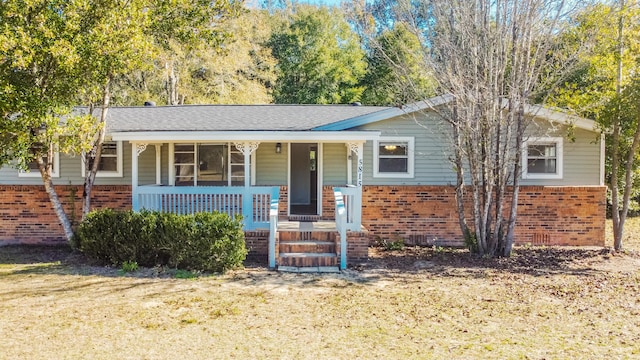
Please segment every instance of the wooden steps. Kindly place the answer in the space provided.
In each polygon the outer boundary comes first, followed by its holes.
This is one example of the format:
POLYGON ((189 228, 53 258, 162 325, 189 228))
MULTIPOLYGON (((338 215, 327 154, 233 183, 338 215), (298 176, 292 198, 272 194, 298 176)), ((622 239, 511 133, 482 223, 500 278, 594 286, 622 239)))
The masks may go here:
POLYGON ((338 237, 336 231, 330 231, 333 229, 314 229, 307 231, 308 226, 300 227, 305 230, 296 229, 292 227, 287 228, 278 231, 279 242, 278 247, 279 254, 277 258, 278 271, 301 272, 333 272, 338 271, 339 261, 336 250, 337 246, 336 241, 338 237))

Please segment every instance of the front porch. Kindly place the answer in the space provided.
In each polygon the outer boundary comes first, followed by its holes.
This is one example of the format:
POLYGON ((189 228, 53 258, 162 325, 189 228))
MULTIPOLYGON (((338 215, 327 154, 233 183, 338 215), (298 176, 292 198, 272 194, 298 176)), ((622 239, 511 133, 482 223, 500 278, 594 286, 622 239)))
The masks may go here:
MULTIPOLYGON (((287 144, 288 165, 286 185, 266 186, 257 185, 261 167, 259 160, 267 158, 264 154, 256 158, 259 142, 238 142, 156 143, 152 144, 132 142, 132 208, 136 211, 144 209, 185 214, 216 211, 225 213, 233 217, 242 216, 245 233, 268 234, 266 253, 269 267, 282 270, 288 267, 321 268, 335 267, 341 269, 346 268, 348 262, 362 260, 361 250, 351 256, 349 238, 362 239, 362 201, 363 141, 344 144, 347 150, 340 155, 347 168, 345 172, 348 183, 355 177, 355 184, 344 186, 328 186, 323 183, 323 143, 313 147, 316 156, 313 170, 318 172, 316 187, 317 211, 306 214, 297 212, 292 199, 291 187, 301 180, 291 168, 296 164, 291 159, 292 143, 287 144), (227 186, 212 186, 212 173, 219 173, 221 169, 211 169, 212 157, 198 154, 221 149, 228 154, 223 159, 229 169, 227 186), (155 149, 155 183, 149 184, 149 157, 142 161, 138 158, 149 148, 155 149)), ((282 145, 277 142, 276 151, 278 155, 282 145)))

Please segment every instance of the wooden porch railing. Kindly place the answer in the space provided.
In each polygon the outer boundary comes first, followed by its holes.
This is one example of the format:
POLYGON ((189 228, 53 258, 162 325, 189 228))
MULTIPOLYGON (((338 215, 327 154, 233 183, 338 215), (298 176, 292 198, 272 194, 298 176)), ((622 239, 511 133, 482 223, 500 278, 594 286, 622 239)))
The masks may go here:
POLYGON ((362 207, 361 189, 357 187, 334 187, 334 193, 338 190, 341 194, 343 199, 346 215, 346 226, 347 230, 354 231, 361 231, 361 205, 362 207))
POLYGON ((276 237, 278 224, 279 208, 279 187, 274 187, 272 191, 271 197, 269 217, 270 221, 269 232, 268 254, 269 268, 274 269, 276 265, 276 237))
POLYGON ((346 269, 347 259, 347 222, 348 216, 344 201, 344 197, 342 193, 341 188, 334 188, 335 206, 335 215, 336 227, 339 233, 340 239, 340 270, 346 269))
POLYGON ((133 190, 133 210, 147 209, 182 214, 190 214, 198 212, 211 212, 216 211, 226 213, 231 216, 243 215, 245 230, 253 230, 257 228, 270 228, 271 199, 274 193, 279 193, 279 187, 242 187, 172 186, 151 186, 140 186, 133 190))

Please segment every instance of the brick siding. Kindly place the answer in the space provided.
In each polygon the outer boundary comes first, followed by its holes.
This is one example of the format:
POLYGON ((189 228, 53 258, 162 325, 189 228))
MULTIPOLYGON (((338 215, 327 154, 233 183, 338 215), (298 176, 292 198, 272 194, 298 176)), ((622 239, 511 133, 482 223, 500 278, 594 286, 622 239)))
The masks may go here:
MULTIPOLYGON (((402 238, 407 244, 430 245, 463 245, 456 209, 455 188, 450 186, 363 186, 363 225, 372 233, 372 238, 380 237, 392 240, 402 238)), ((606 187, 598 187, 521 186, 519 194, 519 202, 515 241, 519 244, 576 245, 604 246, 605 224, 606 187)))
MULTIPOLYGON (((401 237, 407 244, 430 245, 462 245, 455 204, 455 188, 448 186, 363 186, 363 224, 370 233, 349 233, 349 263, 366 259, 366 244, 377 237, 393 240, 401 237)), ((606 187, 522 186, 520 190, 516 243, 559 245, 604 245, 606 187)), ((64 234, 43 186, 0 186, 0 245, 16 243, 29 244, 45 244, 64 243, 64 234)), ((109 208, 131 209, 131 186, 95 186, 92 195, 94 208, 109 208)), ((247 232, 247 246, 251 257, 266 259, 268 231, 247 232)), ((69 215, 72 189, 75 189, 76 199, 74 220, 80 220, 82 186, 56 186, 59 195, 69 215)), ((323 189, 323 219, 333 219, 334 209, 333 187, 326 185, 323 189)), ((287 187, 282 185, 279 211, 281 217, 286 217, 287 207, 287 187)))
MULTIPOLYGON (((22 185, 18 186, 0 186, 0 245, 4 245, 17 243, 24 244, 57 244, 65 242, 64 233, 46 192, 43 186, 33 186, 22 185)), ((114 208, 127 209, 131 208, 131 186, 95 186, 92 190, 92 207, 97 208, 114 208)), ((82 213, 81 199, 82 195, 82 186, 55 186, 58 195, 70 220, 74 223, 80 220, 82 213), (75 199, 75 205, 72 210, 72 199, 75 199)))

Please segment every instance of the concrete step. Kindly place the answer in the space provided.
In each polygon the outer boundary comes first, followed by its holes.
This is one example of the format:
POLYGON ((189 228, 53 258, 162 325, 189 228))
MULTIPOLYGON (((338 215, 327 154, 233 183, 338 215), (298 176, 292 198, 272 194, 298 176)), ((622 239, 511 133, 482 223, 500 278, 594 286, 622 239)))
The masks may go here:
POLYGON ((281 252, 278 258, 278 266, 303 267, 315 267, 338 266, 338 259, 336 253, 318 253, 296 252, 283 253, 281 252))
POLYGON ((336 246, 335 242, 325 241, 316 241, 312 240, 306 241, 282 241, 282 239, 279 243, 279 252, 282 253, 336 253, 336 246))
POLYGON ((307 267, 285 266, 278 266, 277 269, 278 271, 296 273, 339 273, 340 271, 338 266, 329 266, 307 267))

